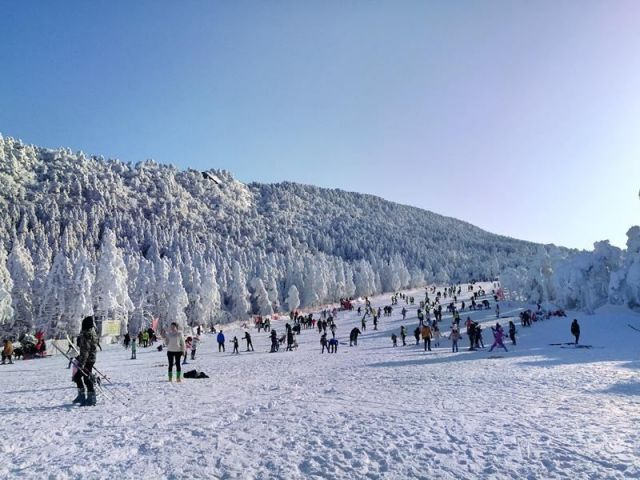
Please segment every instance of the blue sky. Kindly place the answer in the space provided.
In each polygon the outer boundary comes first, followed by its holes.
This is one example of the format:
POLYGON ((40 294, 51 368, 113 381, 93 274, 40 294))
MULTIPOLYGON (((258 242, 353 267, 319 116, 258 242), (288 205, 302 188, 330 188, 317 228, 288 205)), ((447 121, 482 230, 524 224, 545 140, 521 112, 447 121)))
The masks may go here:
POLYGON ((533 241, 587 249, 602 238, 624 247, 627 229, 640 220, 640 3, 631 1, 468 1, 293 1, 156 1, 3 2, 0 23, 0 133, 50 148, 61 146, 133 162, 149 158, 191 169, 225 168, 242 181, 275 182, 286 180, 367 193, 465 220, 491 231, 533 241))

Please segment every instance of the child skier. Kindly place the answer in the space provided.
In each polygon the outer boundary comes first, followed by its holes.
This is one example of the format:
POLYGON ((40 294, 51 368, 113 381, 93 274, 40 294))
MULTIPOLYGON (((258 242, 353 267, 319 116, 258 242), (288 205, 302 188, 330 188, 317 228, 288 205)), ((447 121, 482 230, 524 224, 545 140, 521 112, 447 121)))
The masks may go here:
POLYGON ((489 351, 490 353, 497 346, 502 347, 507 353, 508 351, 506 347, 503 342, 504 334, 503 330, 499 323, 498 324, 497 322, 496 327, 492 327, 492 329, 494 337, 494 342, 492 346, 489 351))
POLYGON ((232 354, 239 354, 238 346, 239 342, 236 336, 234 336, 232 341, 233 343, 233 349, 232 354))

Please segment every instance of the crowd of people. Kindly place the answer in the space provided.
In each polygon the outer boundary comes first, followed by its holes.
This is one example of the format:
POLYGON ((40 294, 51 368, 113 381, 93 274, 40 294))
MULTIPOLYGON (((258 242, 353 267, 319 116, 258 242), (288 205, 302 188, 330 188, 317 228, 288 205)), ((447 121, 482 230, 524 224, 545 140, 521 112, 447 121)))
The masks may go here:
MULTIPOLYGON (((358 315, 362 315, 359 328, 355 326, 349 330, 349 347, 357 347, 359 337, 367 331, 367 320, 371 317, 373 330, 377 330, 381 318, 392 317, 395 306, 402 302, 400 313, 403 323, 398 330, 391 333, 392 347, 407 346, 408 329, 404 323, 414 317, 409 317, 410 309, 415 312, 416 325, 413 334, 416 346, 421 346, 426 353, 440 347, 441 339, 448 339, 453 353, 459 352, 461 338, 461 313, 490 308, 490 301, 485 291, 470 284, 465 291, 472 294, 466 301, 458 298, 462 292, 462 285, 452 286, 439 291, 434 287, 426 288, 424 297, 416 307, 415 297, 399 292, 392 295, 390 305, 374 307, 368 297, 357 308, 358 315), (443 335, 443 303, 452 321, 443 335)), ((257 316, 254 325, 259 334, 263 330, 269 334, 271 354, 277 352, 286 346, 285 351, 293 351, 299 346, 295 336, 301 335, 302 330, 317 330, 321 353, 337 354, 339 345, 337 320, 340 312, 354 310, 356 301, 350 298, 340 300, 341 308, 325 309, 318 312, 302 313, 296 310, 290 313, 284 326, 285 332, 280 336, 272 326, 270 317, 257 316)), ((174 321, 166 331, 157 332, 152 328, 141 330, 136 336, 124 335, 123 344, 125 349, 131 350, 131 359, 136 360, 138 347, 149 348, 156 344, 159 351, 166 349, 168 364, 168 381, 182 382, 182 365, 186 364, 189 357, 194 362, 201 342, 202 326, 198 326, 192 334, 185 336, 174 321)), ((85 406, 96 405, 95 377, 92 371, 96 361, 96 351, 101 348, 93 317, 89 316, 82 320, 82 330, 76 340, 76 345, 70 344, 68 349, 69 366, 74 368, 72 378, 78 389, 78 395, 72 402, 85 406)), ((510 317, 506 331, 499 322, 490 326, 493 340, 488 352, 500 347, 506 352, 505 338, 509 338, 513 346, 517 345, 517 327, 510 317)), ((464 326, 468 340, 468 351, 474 351, 486 348, 483 336, 483 325, 468 314, 464 326)), ((544 312, 539 304, 536 310, 528 309, 520 312, 520 325, 529 328, 532 323, 552 315, 567 316, 562 310, 544 312)), ((245 352, 254 352, 252 336, 245 324, 244 336, 231 338, 232 354, 239 355, 240 339, 246 342, 245 352)), ((2 353, 2 364, 14 362, 15 348, 11 339, 4 339, 2 353)), ((212 329, 220 353, 226 352, 226 338, 223 330, 212 329)), ((38 335, 34 348, 35 355, 42 355, 47 349, 44 335, 38 335)), ((577 346, 580 336, 580 326, 575 318, 569 328, 577 346)), ((500 319, 499 297, 492 291, 497 320, 500 319)))

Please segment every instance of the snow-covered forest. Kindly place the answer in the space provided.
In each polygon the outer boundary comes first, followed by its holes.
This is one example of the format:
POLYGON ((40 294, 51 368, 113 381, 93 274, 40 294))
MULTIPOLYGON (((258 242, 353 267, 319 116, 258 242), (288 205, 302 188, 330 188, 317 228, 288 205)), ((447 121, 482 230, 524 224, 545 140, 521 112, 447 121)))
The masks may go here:
POLYGON ((48 150, 0 137, 0 329, 16 333, 41 329, 52 335, 77 332, 79 319, 93 312, 98 318, 120 322, 120 330, 135 333, 155 318, 192 325, 242 320, 251 314, 269 314, 294 308, 316 306, 346 297, 370 295, 437 282, 443 283, 500 277, 511 296, 528 301, 550 301, 569 308, 591 310, 607 302, 640 306, 640 227, 629 230, 629 247, 626 252, 600 241, 590 253, 553 246, 544 246, 488 233, 467 223, 372 196, 290 183, 244 185, 225 171, 182 171, 150 161, 131 164, 86 155, 66 149, 48 150))

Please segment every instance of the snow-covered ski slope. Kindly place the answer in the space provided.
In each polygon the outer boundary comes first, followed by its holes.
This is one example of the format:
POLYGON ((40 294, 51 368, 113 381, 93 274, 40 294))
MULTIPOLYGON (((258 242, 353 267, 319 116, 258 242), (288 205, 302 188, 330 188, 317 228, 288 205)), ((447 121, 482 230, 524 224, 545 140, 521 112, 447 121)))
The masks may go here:
MULTIPOLYGON (((569 316, 536 323, 530 328, 518 327, 518 345, 506 352, 469 351, 463 327, 460 353, 452 355, 447 338, 430 354, 415 346, 416 304, 403 323, 399 303, 391 318, 382 317, 376 332, 370 319, 357 347, 348 347, 348 332, 361 321, 356 312, 338 314, 339 353, 321 355, 317 330, 302 330, 297 351, 268 354, 269 335, 252 330, 256 352, 232 354, 229 339, 243 336, 241 328, 226 328, 227 353, 218 353, 214 335, 206 334, 195 360, 182 368, 204 370, 211 378, 170 384, 166 380, 166 354, 139 347, 137 360, 129 360, 129 352, 114 344, 98 354, 97 366, 132 397, 127 407, 101 397, 96 407, 69 407, 76 392, 62 356, 0 366, 1 399, 0 410, 4 433, 0 448, 0 478, 70 478, 343 479, 376 478, 473 479, 621 479, 640 478, 640 362, 638 358, 640 335, 627 324, 640 326, 640 315, 610 306, 590 316, 568 312, 569 316), (570 322, 576 316, 582 327, 581 343, 594 346, 588 350, 548 345, 571 341, 570 322), (389 335, 407 325, 409 346, 393 348, 389 335)), ((469 313, 485 324, 484 341, 490 345, 490 327, 496 321, 493 309, 469 313)), ((501 303, 502 317, 518 313, 518 304, 501 303)), ((389 296, 373 298, 374 306, 390 304, 389 296)), ((274 328, 284 334, 284 321, 275 321, 274 328)), ((444 315, 443 332, 450 323, 450 315, 444 315)), ((415 291, 416 303, 424 292, 415 291)))

